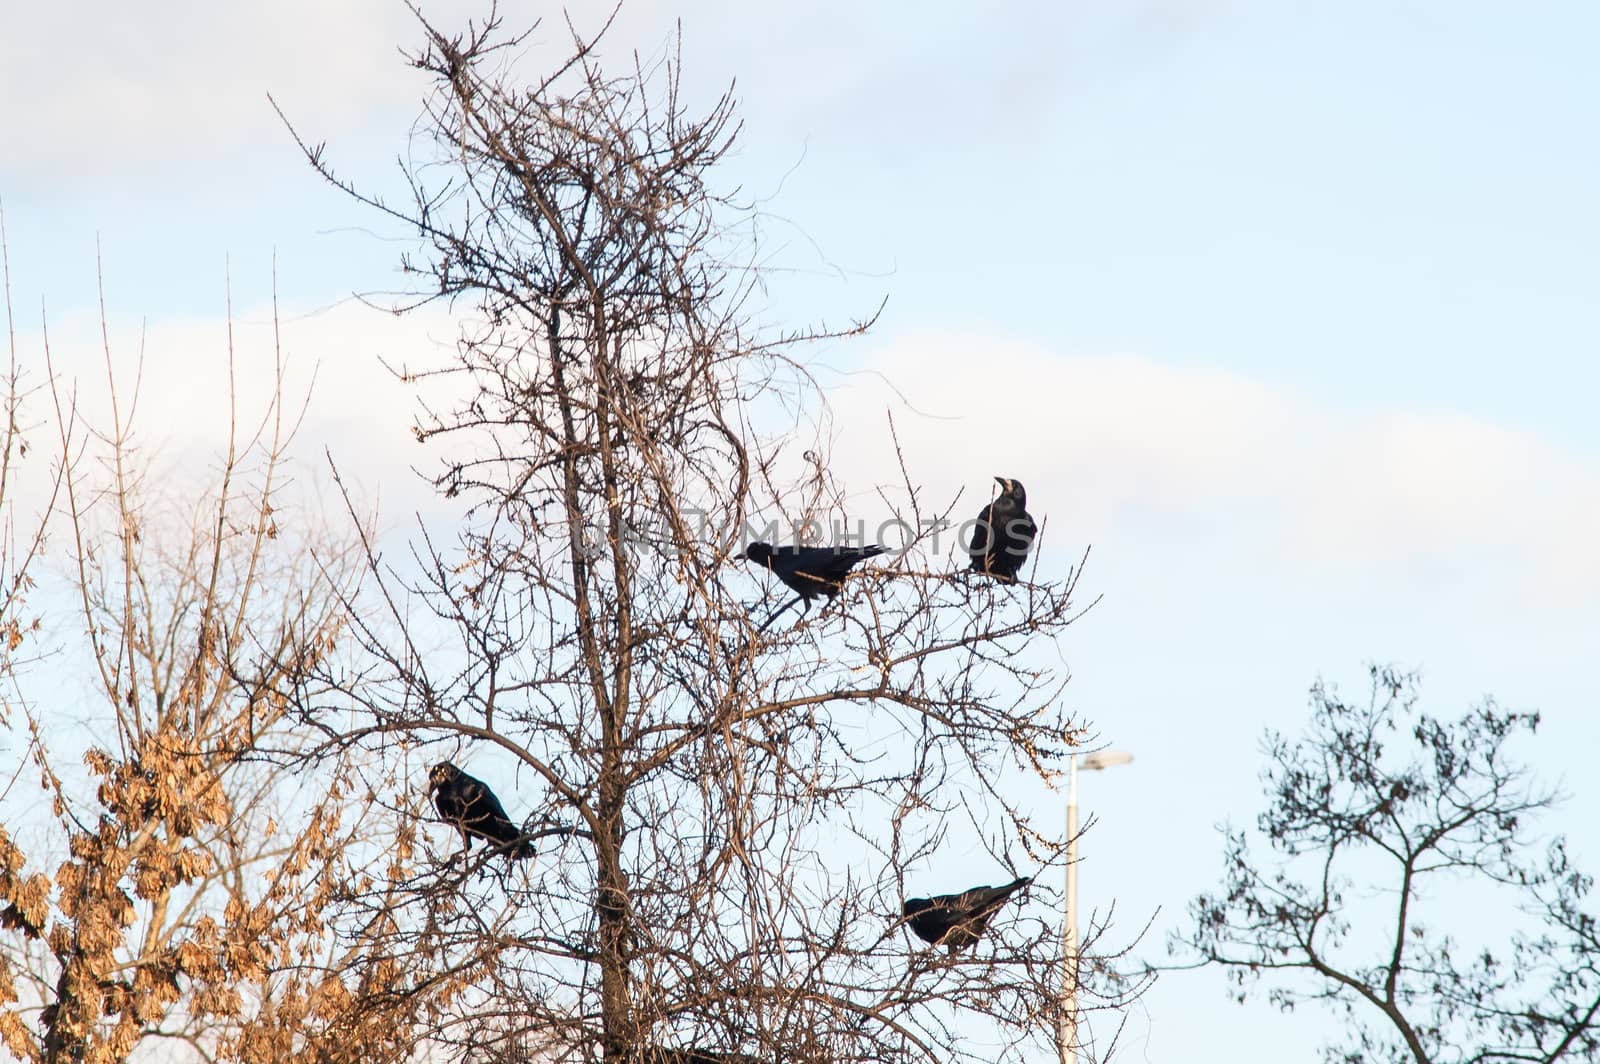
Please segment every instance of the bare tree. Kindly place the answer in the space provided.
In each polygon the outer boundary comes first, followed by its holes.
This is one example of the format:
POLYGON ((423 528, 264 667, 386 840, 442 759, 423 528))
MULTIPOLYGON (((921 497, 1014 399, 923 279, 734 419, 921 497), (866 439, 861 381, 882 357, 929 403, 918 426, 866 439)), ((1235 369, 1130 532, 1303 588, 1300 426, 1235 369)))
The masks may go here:
POLYGON ((430 999, 381 948, 383 923, 333 928, 343 890, 362 877, 385 881, 408 874, 404 845, 412 827, 375 810, 356 764, 346 761, 303 776, 289 710, 321 663, 336 652, 345 623, 338 586, 353 573, 350 536, 342 546, 319 521, 285 504, 281 487, 294 419, 279 393, 251 399, 265 413, 253 431, 236 431, 211 479, 196 496, 185 478, 166 488, 139 452, 128 416, 138 397, 118 393, 109 341, 106 356, 110 422, 94 424, 79 410, 77 388, 54 374, 45 338, 43 387, 25 390, 13 342, 1 494, 19 470, 11 459, 48 462, 36 525, 7 506, 1 726, 22 753, 0 792, 0 1040, 13 1058, 32 1061, 120 1062, 139 1052, 164 1059, 377 1061, 408 1058, 430 999), (23 399, 49 402, 29 431, 53 431, 53 446, 25 447, 23 399), (368 845, 376 834, 400 845, 387 851, 368 845), (38 572, 41 557, 56 561, 56 578, 38 572))
POLYGON ((1174 948, 1229 970, 1240 999, 1265 980, 1268 999, 1286 1011, 1305 1001, 1325 1002, 1349 1018, 1350 1035, 1325 1051, 1328 1061, 1471 1062, 1593 1060, 1600 1051, 1600 935, 1585 905, 1593 880, 1572 867, 1561 836, 1540 846, 1534 823, 1555 799, 1507 749, 1516 736, 1535 733, 1538 714, 1504 710, 1489 700, 1452 722, 1417 710, 1416 676, 1374 667, 1370 700, 1351 704, 1320 683, 1312 689, 1312 725, 1298 742, 1269 732, 1264 782, 1270 803, 1256 827, 1277 857, 1266 864, 1249 849, 1247 833, 1228 831, 1224 888, 1193 901, 1194 927, 1174 940, 1174 948), (1429 916, 1451 900, 1480 915, 1473 926, 1447 930, 1429 916))
MULTIPOLYGON (((652 1061, 996 1061, 1051 1042, 1062 974, 1055 904, 1008 906, 976 947, 950 956, 909 936, 899 912, 904 896, 973 885, 925 882, 919 872, 946 841, 987 847, 976 881, 1060 865, 1065 847, 1054 815, 1038 823, 1027 805, 1087 733, 1059 707, 1065 672, 1053 647, 1075 616, 1076 565, 1064 583, 1033 578, 1006 587, 929 556, 951 504, 929 508, 913 479, 879 488, 879 527, 908 530, 897 563, 857 568, 834 605, 765 631, 749 600, 761 578, 736 553, 757 525, 776 535, 845 522, 843 490, 827 470, 822 397, 797 354, 806 342, 861 330, 763 334, 743 309, 761 274, 751 266, 754 212, 716 191, 714 169, 735 143, 734 101, 725 94, 697 116, 685 101, 675 54, 634 60, 620 77, 601 69, 594 37, 565 27, 573 48, 546 78, 522 86, 510 60, 535 46, 491 18, 455 36, 422 22, 426 45, 412 60, 435 84, 404 166, 415 198, 396 208, 335 173, 322 147, 300 143, 327 180, 421 234, 422 250, 403 263, 415 286, 395 304, 446 300, 462 332, 440 366, 401 369, 424 402, 415 435, 438 455, 437 489, 462 507, 457 530, 425 525, 405 559, 369 543, 370 581, 351 607, 368 659, 326 680, 340 695, 303 705, 328 754, 356 747, 433 760, 495 756, 518 767, 518 785, 500 795, 542 852, 515 867, 483 847, 462 858, 452 829, 440 828, 434 869, 381 901, 421 978, 450 973, 462 996, 430 1041, 461 1059, 652 1061)), ((425 816, 424 765, 392 801, 425 816)))

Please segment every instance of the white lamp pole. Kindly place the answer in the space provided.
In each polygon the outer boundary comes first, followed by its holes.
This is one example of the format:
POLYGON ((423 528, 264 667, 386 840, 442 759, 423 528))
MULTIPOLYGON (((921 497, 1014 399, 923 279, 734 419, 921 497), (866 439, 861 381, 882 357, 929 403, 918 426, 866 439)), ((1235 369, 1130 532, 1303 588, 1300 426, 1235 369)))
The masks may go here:
POLYGON ((1067 848, 1065 912, 1063 926, 1063 966, 1061 1004, 1058 1019, 1058 1045, 1061 1064, 1076 1064, 1078 963, 1077 916, 1078 811, 1077 804, 1077 773, 1080 765, 1087 770, 1099 770, 1132 762, 1132 754, 1121 750, 1106 750, 1069 758, 1069 780, 1067 814, 1067 848))

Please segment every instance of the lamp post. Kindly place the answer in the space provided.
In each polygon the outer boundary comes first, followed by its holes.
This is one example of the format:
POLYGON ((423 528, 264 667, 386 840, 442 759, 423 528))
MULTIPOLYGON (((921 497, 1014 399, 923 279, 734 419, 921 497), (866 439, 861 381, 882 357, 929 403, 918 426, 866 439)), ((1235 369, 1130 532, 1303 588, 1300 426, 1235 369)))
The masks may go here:
POLYGON ((1077 914, 1078 811, 1077 804, 1077 773, 1080 766, 1086 770, 1099 770, 1132 762, 1132 754, 1121 750, 1105 750, 1080 756, 1075 754, 1069 758, 1069 778, 1067 816, 1067 847, 1065 911, 1063 925, 1063 967, 1061 1001, 1058 1019, 1058 1050, 1061 1064, 1076 1064, 1078 967, 1077 914))

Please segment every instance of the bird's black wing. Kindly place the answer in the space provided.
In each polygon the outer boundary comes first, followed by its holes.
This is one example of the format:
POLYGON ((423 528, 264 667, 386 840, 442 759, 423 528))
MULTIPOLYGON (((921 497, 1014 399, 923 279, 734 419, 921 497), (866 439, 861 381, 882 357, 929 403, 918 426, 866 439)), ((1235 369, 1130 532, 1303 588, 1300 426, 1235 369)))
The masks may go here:
POLYGON ((435 804, 441 818, 456 824, 470 836, 482 838, 489 842, 502 845, 516 840, 520 833, 507 816, 500 801, 483 781, 461 772, 456 777, 439 787, 435 796, 435 804))
POLYGON ((804 547, 785 547, 779 551, 784 567, 780 574, 786 584, 801 594, 810 597, 820 593, 829 594, 833 593, 839 580, 834 574, 838 559, 834 552, 824 548, 804 547))
POLYGON ((483 782, 471 777, 463 779, 464 819, 469 830, 488 840, 503 844, 515 840, 519 833, 509 819, 496 795, 483 782))
POLYGON ((991 521, 994 503, 989 503, 978 514, 972 540, 968 548, 968 552, 972 559, 974 568, 984 568, 984 558, 989 553, 991 521))
POLYGON ((1024 509, 1006 518, 998 536, 1001 550, 996 553, 1003 556, 1006 564, 1013 574, 1020 569, 1032 545, 1037 531, 1037 527, 1031 516, 1024 509))
POLYGON ((887 548, 876 544, 864 547, 809 548, 803 563, 807 572, 826 581, 835 587, 841 584, 855 565, 885 552, 887 548))
POLYGON ((942 901, 949 899, 929 898, 910 899, 905 905, 909 926, 918 937, 931 944, 938 944, 956 921, 957 913, 942 901))
POLYGON ((1013 580, 1024 562, 1034 538, 1036 527, 1030 515, 1010 495, 1002 495, 991 503, 980 516, 983 522, 974 538, 973 569, 983 571, 1002 580, 1013 580), (983 553, 976 553, 976 546, 981 537, 985 549, 983 553))
POLYGON ((1005 885, 997 887, 986 886, 974 888, 962 893, 956 903, 956 907, 981 917, 984 922, 1007 901, 1012 894, 1030 883, 1030 879, 1022 878, 1005 885))
POLYGON ((854 561, 842 552, 827 548, 786 546, 775 549, 772 569, 788 587, 808 599, 820 594, 831 596, 837 593, 840 583, 854 561))
POLYGON ((988 885, 971 888, 958 894, 937 896, 926 900, 932 905, 912 918, 913 931, 927 941, 955 949, 974 944, 985 930, 989 921, 1013 893, 1027 885, 1032 880, 1023 878, 998 887, 988 885))
POLYGON ((976 886, 949 899, 950 921, 955 931, 944 939, 948 944, 970 944, 989 928, 989 918, 994 916, 1012 895, 1031 882, 1023 878, 1002 886, 976 886))

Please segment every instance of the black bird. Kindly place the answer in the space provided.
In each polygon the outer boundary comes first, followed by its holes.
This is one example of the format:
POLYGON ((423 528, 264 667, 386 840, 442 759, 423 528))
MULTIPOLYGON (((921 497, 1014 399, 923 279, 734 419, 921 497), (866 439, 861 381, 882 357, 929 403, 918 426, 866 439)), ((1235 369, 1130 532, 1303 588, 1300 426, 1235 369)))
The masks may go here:
POLYGON ((499 800, 485 783, 461 771, 452 762, 442 762, 432 767, 429 776, 428 792, 440 817, 455 826, 460 833, 465 849, 470 850, 472 837, 482 838, 494 848, 504 851, 512 860, 534 856, 535 847, 508 818, 499 800))
POLYGON ((803 603, 803 614, 812 600, 820 594, 830 600, 838 594, 850 569, 860 562, 886 552, 889 548, 876 544, 859 547, 809 547, 787 546, 774 547, 764 542, 753 542, 746 549, 743 557, 770 570, 787 586, 798 594, 798 598, 774 613, 767 623, 798 601, 803 603))
POLYGON ((945 944, 951 953, 977 942, 991 918, 1012 894, 1031 883, 1031 878, 1024 877, 999 887, 978 886, 956 894, 904 900, 903 911, 913 932, 929 944, 945 944))
POLYGON ((1026 510, 1026 494, 1023 485, 1017 480, 996 476, 995 480, 1001 485, 1001 494, 979 512, 972 542, 968 550, 973 571, 987 573, 1004 582, 1014 582, 1032 545, 1036 532, 1036 525, 1026 510))

